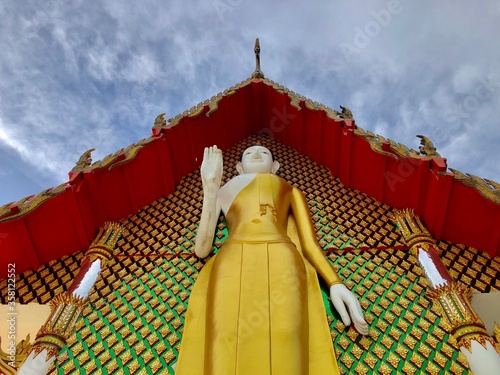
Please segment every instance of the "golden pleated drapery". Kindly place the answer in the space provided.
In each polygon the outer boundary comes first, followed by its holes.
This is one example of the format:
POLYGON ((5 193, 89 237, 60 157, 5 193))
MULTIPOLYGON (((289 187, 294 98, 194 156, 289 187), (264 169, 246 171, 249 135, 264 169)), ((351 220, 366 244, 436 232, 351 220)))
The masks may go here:
POLYGON ((242 190, 231 205, 226 217, 230 235, 216 255, 209 260, 200 273, 190 297, 176 375, 285 375, 322 375, 339 374, 316 271, 331 285, 341 281, 318 246, 307 203, 302 193, 277 176, 270 174, 258 174, 251 183, 242 190), (299 237, 297 247, 290 238, 299 237), (292 210, 295 220, 290 222, 289 217, 292 210))

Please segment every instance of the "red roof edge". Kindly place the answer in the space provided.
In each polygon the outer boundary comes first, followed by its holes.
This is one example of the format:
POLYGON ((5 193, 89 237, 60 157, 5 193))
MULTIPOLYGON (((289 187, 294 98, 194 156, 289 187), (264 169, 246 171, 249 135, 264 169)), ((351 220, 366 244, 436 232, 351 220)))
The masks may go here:
MULTIPOLYGON (((198 168, 201 162, 204 147, 217 144, 223 151, 251 134, 264 132, 329 169, 347 188, 359 190, 381 202, 397 208, 413 208, 436 238, 475 247, 493 256, 500 255, 500 200, 490 182, 456 172, 446 172, 446 160, 442 158, 431 158, 359 128, 351 118, 342 118, 342 114, 299 95, 267 79, 249 79, 167 121, 159 115, 151 136, 87 167, 71 171, 69 182, 18 202, 0 207, 0 258, 2 264, 15 263, 17 273, 36 268, 54 259, 86 249, 105 221, 117 221, 137 212, 146 205, 173 192, 182 177, 198 168)), ((1 267, 0 277, 6 278, 7 267, 1 267)))

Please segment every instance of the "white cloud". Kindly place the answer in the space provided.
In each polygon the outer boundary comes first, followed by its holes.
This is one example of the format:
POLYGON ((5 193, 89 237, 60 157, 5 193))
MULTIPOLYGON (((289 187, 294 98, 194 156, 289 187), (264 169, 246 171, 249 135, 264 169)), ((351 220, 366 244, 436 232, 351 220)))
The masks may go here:
MULTIPOLYGON (((221 1, 229 5, 221 15, 212 1, 186 4, 151 0, 139 3, 109 0, 103 3, 49 1, 33 4, 14 2, 2 4, 0 49, 0 141, 8 145, 36 170, 52 176, 54 182, 63 182, 81 153, 95 146, 94 161, 149 135, 149 128, 157 114, 164 112, 173 116, 248 77, 254 69, 253 44, 256 36, 260 38, 262 68, 266 76, 320 102, 337 109, 340 103, 351 108, 359 125, 414 148, 419 147, 415 134, 428 134, 451 167, 500 181, 497 147, 500 141, 500 86, 492 86, 478 97, 476 92, 482 81, 492 75, 500 78, 500 40, 500 13, 496 4, 447 1, 436 3, 400 0, 402 11, 391 14, 389 22, 379 21, 381 28, 348 62, 342 52, 341 43, 353 43, 358 29, 365 33, 388 7, 389 1, 358 2, 292 1, 285 6, 277 1, 221 1)), ((10 199, 0 195, 0 201, 10 199)))

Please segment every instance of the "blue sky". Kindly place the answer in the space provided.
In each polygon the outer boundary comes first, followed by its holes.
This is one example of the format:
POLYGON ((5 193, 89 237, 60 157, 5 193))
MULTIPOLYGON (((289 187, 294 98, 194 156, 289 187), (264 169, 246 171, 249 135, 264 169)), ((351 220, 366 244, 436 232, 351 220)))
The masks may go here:
POLYGON ((359 126, 418 150, 418 133, 432 139, 442 156, 448 158, 448 167, 500 182, 500 6, 496 1, 471 2, 463 0, 444 0, 439 2, 402 0, 378 1, 344 1, 322 0, 281 2, 256 0, 160 1, 115 1, 95 2, 51 0, 19 1, 0 2, 0 206, 67 181, 67 174, 85 150, 95 148, 94 161, 149 136, 155 117, 164 112, 171 117, 249 77, 254 68, 253 46, 256 37, 260 37, 262 69, 267 77, 303 95, 335 109, 342 105, 350 107, 359 126))

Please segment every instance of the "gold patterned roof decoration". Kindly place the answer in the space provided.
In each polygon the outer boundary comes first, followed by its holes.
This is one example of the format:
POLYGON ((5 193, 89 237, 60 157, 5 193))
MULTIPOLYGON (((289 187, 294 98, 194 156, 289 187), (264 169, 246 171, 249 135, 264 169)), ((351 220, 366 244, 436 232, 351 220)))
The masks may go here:
POLYGON ((19 217, 24 215, 36 208, 45 201, 52 198, 65 191, 68 186, 68 183, 64 183, 54 188, 47 189, 36 195, 26 197, 16 202, 13 202, 0 206, 0 222, 12 220, 19 217))
POLYGON ((91 153, 96 150, 93 148, 84 152, 80 157, 73 170, 83 170, 88 167, 92 164, 92 160, 91 153))
POLYGON ((212 113, 218 109, 218 105, 224 96, 230 96, 237 92, 237 90, 247 85, 251 82, 251 79, 247 79, 225 90, 198 104, 167 120, 165 120, 165 113, 161 114, 157 116, 153 125, 153 129, 158 128, 171 128, 178 125, 184 117, 188 117, 192 118, 197 116, 201 114, 206 106, 208 109, 206 116, 209 117, 212 113))
MULTIPOLYGON (((383 137, 372 132, 365 130, 358 126, 356 126, 354 133, 367 141, 372 149, 377 152, 398 160, 399 157, 417 159, 441 159, 442 157, 437 151, 432 141, 427 137, 423 135, 416 136, 421 139, 419 150, 410 149, 405 145, 383 137)), ((448 168, 454 175, 454 179, 477 190, 482 195, 496 204, 500 204, 500 183, 488 179, 484 179, 471 174, 465 174, 452 168, 448 168)), ((445 172, 439 172, 441 175, 445 172)))
POLYGON ((140 149, 144 147, 155 140, 154 137, 148 137, 130 145, 123 149, 121 149, 114 153, 108 155, 101 160, 95 162, 91 165, 85 169, 89 171, 103 168, 107 168, 111 169, 123 163, 134 159, 140 149))
POLYGON ((417 137, 421 139, 421 145, 419 148, 421 156, 422 155, 424 155, 431 158, 441 158, 441 155, 438 153, 436 148, 431 140, 427 137, 423 135, 417 135, 417 137))
POLYGON ((227 89, 196 105, 172 118, 165 120, 165 113, 158 115, 155 120, 153 125, 153 129, 158 128, 171 128, 178 125, 184 117, 194 117, 200 115, 207 105, 209 109, 206 114, 208 118, 214 111, 218 109, 218 105, 224 96, 231 96, 240 89, 250 84, 253 79, 261 79, 264 84, 271 87, 280 94, 286 94, 291 100, 291 105, 299 110, 302 110, 301 103, 302 101, 308 109, 315 110, 321 110, 325 112, 328 117, 334 120, 339 120, 343 118, 348 119, 352 119, 352 112, 346 107, 340 106, 342 112, 334 110, 322 104, 312 100, 295 92, 272 80, 265 78, 260 66, 260 43, 257 37, 254 50, 256 61, 256 68, 251 77, 227 89))
MULTIPOLYGON (((75 166, 71 171, 90 171, 105 168, 111 168, 133 159, 142 148, 155 140, 155 137, 149 137, 136 143, 132 144, 127 147, 107 156, 101 160, 91 164, 91 154, 94 149, 91 149, 84 152, 75 166)), ((66 182, 54 188, 47 189, 36 195, 26 197, 16 202, 11 202, 4 205, 0 206, 0 222, 12 220, 24 215, 35 209, 45 201, 54 197, 65 191, 70 184, 66 182)))
POLYGON ((455 179, 461 182, 465 185, 473 188, 479 191, 481 195, 497 204, 500 204, 500 183, 490 180, 481 178, 477 176, 470 174, 464 174, 454 169, 450 168, 454 175, 455 179))
POLYGON ((291 105, 299 110, 303 109, 300 104, 304 102, 305 107, 311 110, 319 110, 324 111, 328 118, 335 120, 341 120, 340 112, 335 110, 320 103, 297 93, 278 83, 270 79, 265 78, 261 81, 268 86, 270 86, 276 91, 281 94, 285 94, 291 99, 290 105, 291 105))
POLYGON ((342 112, 339 115, 339 117, 346 119, 352 119, 353 117, 352 111, 348 108, 341 105, 340 106, 342 112))
POLYGON ((367 131, 358 126, 357 126, 354 132, 357 135, 368 141, 372 150, 386 155, 392 157, 397 160, 401 157, 406 158, 420 159, 427 158, 425 159, 441 158, 440 154, 437 151, 432 141, 428 137, 421 135, 416 136, 421 139, 420 144, 419 151, 412 149, 410 149, 405 145, 386 138, 380 135, 375 134, 371 131, 367 131))

